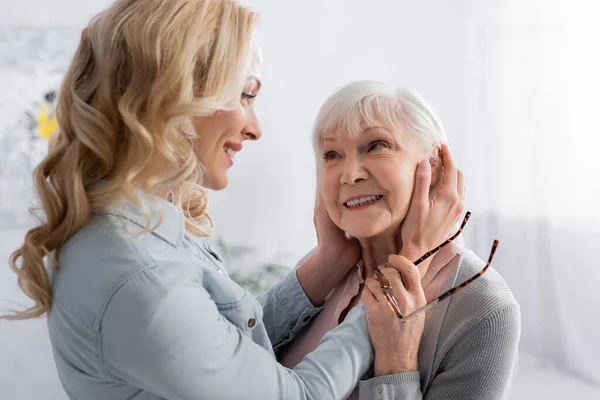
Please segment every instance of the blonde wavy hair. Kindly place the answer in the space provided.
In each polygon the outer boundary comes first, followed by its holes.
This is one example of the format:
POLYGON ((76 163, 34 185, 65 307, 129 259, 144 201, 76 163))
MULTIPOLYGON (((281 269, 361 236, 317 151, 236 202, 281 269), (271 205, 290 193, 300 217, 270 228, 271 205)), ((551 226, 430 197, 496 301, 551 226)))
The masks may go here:
POLYGON ((50 310, 52 302, 51 284, 44 261, 46 256, 56 270, 59 265, 59 252, 64 243, 89 220, 93 211, 126 199, 135 203, 149 219, 145 230, 152 230, 150 210, 142 204, 136 195, 136 190, 155 195, 170 193, 169 200, 182 209, 186 219, 186 230, 199 237, 211 234, 212 222, 206 212, 207 198, 202 187, 202 166, 193 151, 193 117, 206 116, 238 106, 245 82, 260 56, 255 40, 258 15, 232 0, 117 0, 111 7, 94 17, 82 34, 80 42, 59 92, 57 111, 59 130, 50 142, 48 154, 33 172, 34 184, 40 201, 41 223, 27 232, 22 246, 11 254, 10 266, 18 276, 19 286, 35 303, 32 307, 2 318, 17 320, 43 316, 50 310))

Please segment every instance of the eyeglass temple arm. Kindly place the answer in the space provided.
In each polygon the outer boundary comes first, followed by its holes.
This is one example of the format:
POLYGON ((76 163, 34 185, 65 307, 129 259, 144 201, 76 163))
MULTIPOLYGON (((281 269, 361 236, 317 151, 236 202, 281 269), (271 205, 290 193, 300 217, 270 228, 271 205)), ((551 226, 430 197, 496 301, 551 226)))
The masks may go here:
MULTIPOLYGON (((426 253, 421 257, 412 263, 416 266, 437 252, 442 248, 457 238, 463 230, 471 215, 471 211, 467 211, 459 229, 453 236, 449 238, 443 243, 432 250, 426 253)), ((378 275, 378 277, 382 283, 381 278, 385 279, 381 273, 378 265, 375 269, 375 271, 378 275)), ((389 286, 389 282, 385 284, 389 286)))
POLYGON ((475 275, 459 285, 447 291, 433 300, 429 302, 424 306, 416 310, 410 314, 400 319, 404 322, 413 316, 423 311, 425 311, 431 308, 438 303, 444 300, 462 289, 467 286, 485 273, 491 264, 497 248, 499 244, 499 240, 494 240, 490 254, 489 258, 484 268, 475 275))
POLYGON ((415 266, 419 264, 431 256, 450 243, 458 237, 463 230, 465 226, 471 215, 471 211, 467 211, 464 218, 462 223, 459 229, 453 236, 449 238, 443 243, 437 247, 430 251, 426 253, 420 258, 413 263, 415 266))

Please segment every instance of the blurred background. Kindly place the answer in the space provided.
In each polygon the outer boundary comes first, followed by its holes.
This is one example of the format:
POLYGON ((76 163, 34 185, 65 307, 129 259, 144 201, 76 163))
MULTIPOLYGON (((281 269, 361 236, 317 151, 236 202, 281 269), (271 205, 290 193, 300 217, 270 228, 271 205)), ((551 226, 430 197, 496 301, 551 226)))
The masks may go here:
MULTIPOLYGON (((265 289, 316 243, 312 220, 315 184, 310 131, 319 106, 334 89, 353 80, 374 79, 417 90, 437 109, 447 130, 454 157, 465 174, 467 190, 466 208, 474 213, 465 231, 466 244, 484 258, 493 239, 501 240, 494 266, 509 284, 522 309, 522 329, 519 373, 512 391, 515 399, 600 399, 600 263, 596 250, 600 242, 600 129, 597 118, 600 111, 600 2, 593 0, 456 0, 421 2, 405 0, 307 0, 292 2, 269 0, 246 0, 261 16, 260 41, 264 56, 264 89, 256 104, 264 135, 260 142, 246 145, 230 174, 230 186, 224 191, 210 194, 210 212, 217 225, 213 240, 225 255, 230 272, 254 293, 265 289)), ((53 117, 54 97, 88 18, 108 5, 110 0, 2 0, 0 7, 0 311, 27 304, 6 261, 32 223, 26 209, 34 203, 31 170, 44 154, 47 137, 55 128, 53 117)), ((0 399, 66 399, 55 372, 44 320, 0 324, 0 399)))

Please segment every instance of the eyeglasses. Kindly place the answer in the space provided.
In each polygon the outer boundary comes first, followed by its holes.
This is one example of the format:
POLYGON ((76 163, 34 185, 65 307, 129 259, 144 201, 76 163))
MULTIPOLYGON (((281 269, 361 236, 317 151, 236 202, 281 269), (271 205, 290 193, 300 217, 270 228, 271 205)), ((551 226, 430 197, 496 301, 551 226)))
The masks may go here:
MULTIPOLYGON (((486 264, 477 274, 432 300, 425 305, 406 316, 403 315, 397 302, 392 292, 392 288, 390 283, 380 271, 378 266, 375 270, 379 280, 382 285, 381 288, 390 306, 397 316, 404 322, 413 316, 423 311, 425 311, 454 294, 463 289, 485 273, 489 267, 495 254, 499 241, 494 240, 488 260, 486 264)), ((459 229, 455 234, 440 245, 432 250, 426 253, 412 264, 416 266, 434 254, 457 238, 463 230, 472 213, 467 212, 459 229)))

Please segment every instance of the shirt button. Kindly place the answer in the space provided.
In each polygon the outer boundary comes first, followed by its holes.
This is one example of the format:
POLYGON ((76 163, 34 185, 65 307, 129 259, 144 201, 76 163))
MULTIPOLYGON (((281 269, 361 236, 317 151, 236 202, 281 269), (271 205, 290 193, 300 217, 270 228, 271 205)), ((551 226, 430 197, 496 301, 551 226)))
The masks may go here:
POLYGON ((378 385, 378 393, 382 394, 380 393, 382 393, 383 389, 382 385, 378 385))
POLYGON ((251 317, 248 321, 248 326, 249 328, 253 328, 254 327, 256 323, 256 319, 253 317, 251 317))

